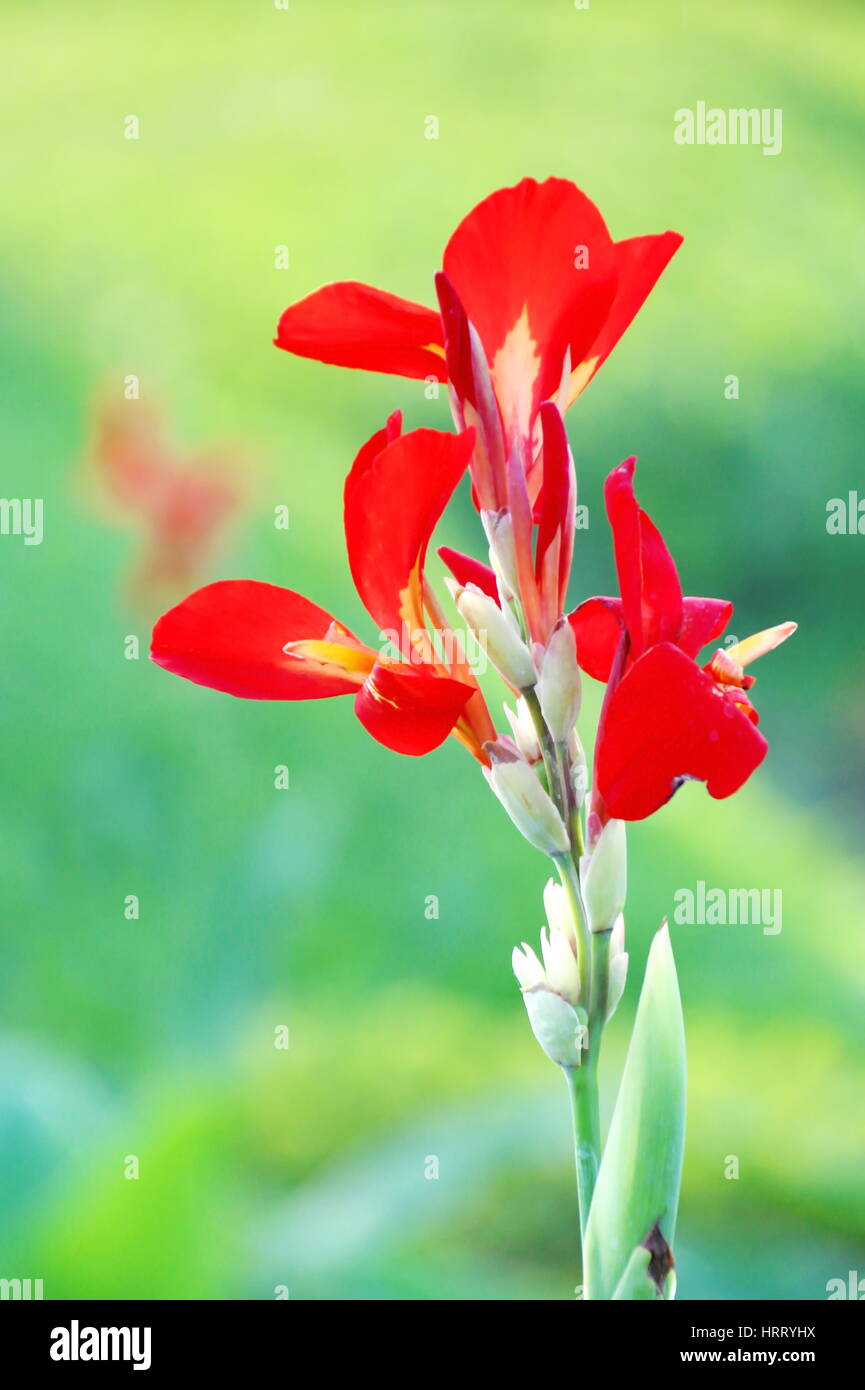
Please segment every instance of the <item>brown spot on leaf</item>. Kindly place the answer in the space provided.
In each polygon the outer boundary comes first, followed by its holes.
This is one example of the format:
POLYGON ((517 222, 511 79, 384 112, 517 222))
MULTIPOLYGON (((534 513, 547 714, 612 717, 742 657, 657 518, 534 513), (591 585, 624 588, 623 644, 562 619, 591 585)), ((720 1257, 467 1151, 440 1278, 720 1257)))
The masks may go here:
POLYGON ((659 1297, 663 1297, 663 1291, 666 1280, 675 1263, 672 1251, 661 1231, 659 1223, 656 1221, 640 1244, 651 1253, 648 1268, 648 1273, 657 1290, 659 1297))

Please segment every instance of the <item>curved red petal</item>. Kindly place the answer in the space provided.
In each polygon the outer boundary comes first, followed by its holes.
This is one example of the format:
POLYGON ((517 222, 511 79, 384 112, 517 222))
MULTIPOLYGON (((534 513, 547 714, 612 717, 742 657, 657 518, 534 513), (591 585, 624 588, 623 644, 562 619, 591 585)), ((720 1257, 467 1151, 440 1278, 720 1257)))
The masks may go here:
POLYGON ((452 731, 473 693, 472 688, 456 680, 435 675, 430 667, 376 663, 355 698, 355 711, 364 728, 380 743, 398 753, 416 756, 426 754, 440 745, 452 731))
POLYGON ((419 379, 433 377, 442 382, 447 380, 440 316, 431 309, 359 282, 348 281, 328 284, 286 309, 280 319, 274 343, 278 347, 299 356, 335 365, 365 369, 419 379))
POLYGON ((624 628, 624 614, 621 599, 608 597, 594 597, 582 603, 567 617, 575 633, 578 663, 584 671, 598 681, 605 682, 609 679, 610 671, 624 628))
POLYGON ((718 799, 729 796, 743 784, 765 756, 767 743, 751 721, 708 675, 672 643, 663 643, 644 654, 631 668, 613 694, 606 710, 603 738, 596 759, 597 786, 610 816, 626 820, 642 820, 668 801, 685 777, 705 781, 710 794, 718 799))
POLYGON ((491 567, 474 558, 447 546, 442 546, 436 551, 459 584, 464 586, 470 583, 474 584, 484 593, 500 606, 500 602, 495 574, 491 567))
POLYGON ((695 658, 705 645, 717 639, 723 632, 732 617, 733 609, 732 602, 710 598, 687 596, 683 599, 683 618, 677 644, 688 656, 695 658))
POLYGON ((599 332, 586 351, 578 355, 571 355, 574 367, 569 403, 576 397, 608 357, 642 306, 665 268, 684 240, 680 234, 669 230, 662 233, 631 238, 614 243, 613 251, 618 274, 615 296, 599 332))
POLYGON ((537 406, 557 390, 565 352, 568 345, 578 361, 600 331, 615 294, 616 268, 612 239, 595 204, 571 182, 554 177, 540 183, 528 177, 515 186, 496 191, 474 208, 456 228, 444 252, 443 268, 484 345, 508 429, 516 426, 525 431, 537 406))
POLYGON ((305 662, 284 653, 283 648, 290 641, 335 639, 341 633, 355 650, 361 644, 325 611, 292 590, 253 580, 220 581, 199 589, 160 618, 153 631, 151 657, 160 666, 191 681, 245 699, 301 699, 334 696, 358 689, 358 674, 334 675, 332 667, 325 672, 319 662, 305 662))
POLYGON ((576 479, 563 419, 555 404, 548 402, 540 406, 543 443, 543 469, 541 493, 539 499, 535 562, 535 572, 545 600, 548 604, 554 621, 561 613, 573 556, 574 514, 576 499, 576 479), (546 553, 558 537, 559 544, 554 578, 555 592, 549 594, 545 571, 546 553))
POLYGON ((434 279, 438 299, 449 382, 460 400, 476 404, 476 396, 472 360, 472 348, 469 323, 463 306, 453 286, 445 274, 439 272, 434 279))
POLYGON ((630 458, 609 473, 605 486, 606 509, 613 533, 616 565, 633 660, 659 641, 675 641, 681 629, 683 614, 681 589, 674 561, 654 523, 640 507, 634 494, 633 477, 636 459, 630 458))
MULTIPOLYGON (((474 431, 468 430, 458 435, 420 428, 377 449, 370 440, 360 451, 346 481, 344 499, 346 541, 352 576, 362 601, 380 628, 401 634, 403 622, 420 624, 420 579, 428 543, 437 522, 468 465, 474 442, 474 431)), ((381 432, 375 438, 381 443, 381 432)))

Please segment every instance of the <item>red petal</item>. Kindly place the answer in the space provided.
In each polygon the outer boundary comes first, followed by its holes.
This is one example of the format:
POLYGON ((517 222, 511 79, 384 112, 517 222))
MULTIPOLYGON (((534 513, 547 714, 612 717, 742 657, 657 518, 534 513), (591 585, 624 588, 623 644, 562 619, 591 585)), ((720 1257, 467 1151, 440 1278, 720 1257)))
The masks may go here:
POLYGON ((706 781, 709 793, 718 799, 731 795, 744 783, 766 754, 767 743, 755 726, 695 663, 671 643, 662 643, 637 660, 613 694, 606 710, 603 738, 596 759, 597 786, 610 817, 637 821, 653 813, 671 797, 685 777, 706 781))
POLYGON ((348 281, 326 285, 285 310, 279 322, 275 345, 297 355, 336 365, 370 370, 421 379, 431 376, 440 381, 447 381, 441 323, 438 314, 433 310, 358 282, 348 281))
MULTIPOLYGON (((345 526, 350 568, 360 597, 378 626, 401 636, 403 621, 414 627, 421 624, 421 573, 429 540, 437 522, 467 466, 475 443, 472 429, 457 435, 421 428, 376 448, 371 440, 361 449, 345 483, 345 526)), ((381 432, 373 439, 383 443, 381 432)))
MULTIPOLYGON (((598 597, 587 600, 568 616, 576 636, 578 659, 581 667, 596 680, 607 682, 624 625, 624 613, 621 599, 598 597)), ((690 657, 696 657, 704 645, 714 640, 723 632, 733 612, 733 604, 726 601, 699 597, 684 597, 683 602, 683 623, 675 644, 690 657)))
POLYGON ((389 416, 384 427, 376 432, 361 446, 350 471, 351 475, 361 476, 371 466, 386 447, 401 437, 402 429, 402 411, 396 410, 389 416))
POLYGON ((613 248, 618 274, 616 294, 604 323, 589 349, 580 355, 572 354, 574 368, 570 401, 576 397, 607 358, 642 306, 663 271, 683 240, 681 235, 671 230, 660 234, 631 238, 615 243, 613 248))
POLYGON ((423 755, 438 747, 453 729, 473 693, 472 688, 458 681, 433 674, 430 667, 377 663, 356 695, 355 711, 361 723, 376 740, 396 752, 409 755, 423 755))
POLYGON ((682 625, 676 644, 689 656, 695 658, 705 644, 717 639, 725 629, 733 613, 733 604, 728 601, 699 597, 684 597, 683 602, 683 618, 682 625))
POLYGON ((527 482, 526 457, 529 451, 529 440, 518 436, 507 460, 507 499, 511 517, 518 584, 525 621, 532 640, 546 643, 549 633, 545 630, 541 611, 540 594, 536 580, 532 547, 534 522, 527 482))
POLYGON ((610 669, 616 654, 624 627, 623 605, 620 599, 607 597, 594 597, 582 603, 568 617, 576 638, 578 660, 580 667, 596 680, 605 682, 609 679, 610 669))
POLYGON ((543 434, 543 475, 536 546, 535 570, 539 583, 543 583, 545 554, 558 535, 560 539, 558 562, 556 566, 556 590, 554 594, 543 593, 554 620, 561 614, 572 560, 574 529, 574 510, 576 499, 576 481, 563 420, 557 407, 548 401, 539 408, 543 434))
POLYGON ((674 562, 660 534, 647 514, 640 508, 634 495, 633 478, 636 459, 631 457, 611 472, 605 484, 606 509, 613 533, 617 571, 633 661, 656 642, 676 640, 682 625, 683 613, 681 588, 674 562))
POLYGON ((361 644, 323 609, 291 590, 250 579, 217 582, 199 589, 159 619, 153 631, 151 657, 159 666, 196 683, 246 699, 300 699, 333 696, 357 689, 361 677, 355 672, 335 676, 332 667, 323 672, 320 662, 306 663, 283 653, 283 647, 290 641, 334 639, 342 633, 355 650, 361 644))
POLYGON ((476 329, 470 324, 455 289, 445 274, 440 272, 435 278, 444 334, 448 375, 452 396, 456 397, 455 417, 459 428, 472 427, 476 429, 476 446, 472 462, 472 497, 479 509, 499 510, 505 500, 503 491, 506 448, 501 413, 484 348, 476 329))
POLYGON ((571 182, 553 177, 540 184, 531 178, 491 194, 468 214, 453 234, 444 253, 443 266, 484 345, 507 426, 527 430, 537 405, 555 392, 560 380, 565 350, 570 344, 573 360, 579 361, 599 333, 615 294, 616 274, 613 244, 601 215, 590 199, 571 182), (577 270, 574 260, 579 247, 587 247, 589 267, 577 270))
POLYGON ((455 290, 445 274, 440 273, 434 278, 439 305, 449 382, 461 401, 469 401, 475 405, 476 399, 472 362, 472 352, 469 323, 465 311, 455 290))
POLYGON ((474 584, 495 601, 500 607, 500 602, 495 574, 491 567, 474 558, 464 554, 447 546, 441 546, 437 552, 454 577, 460 585, 474 584))

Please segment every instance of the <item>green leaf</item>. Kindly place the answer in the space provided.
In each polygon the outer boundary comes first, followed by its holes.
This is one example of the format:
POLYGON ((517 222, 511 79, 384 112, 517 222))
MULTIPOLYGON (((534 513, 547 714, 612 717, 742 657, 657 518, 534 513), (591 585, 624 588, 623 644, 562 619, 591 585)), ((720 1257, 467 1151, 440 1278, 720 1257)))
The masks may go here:
POLYGON ((664 1242, 671 1248, 673 1242, 683 1155, 686 1095, 686 1073, 684 1028, 677 978, 666 921, 652 943, 626 1063, 592 1202, 585 1240, 586 1298, 597 1300, 612 1299, 639 1247, 648 1242, 651 1251, 664 1242))
POLYGON ((612 1296, 612 1300, 647 1301, 656 1300, 658 1296, 656 1287, 649 1274, 649 1265, 652 1253, 644 1246, 638 1246, 633 1252, 624 1272, 612 1296))

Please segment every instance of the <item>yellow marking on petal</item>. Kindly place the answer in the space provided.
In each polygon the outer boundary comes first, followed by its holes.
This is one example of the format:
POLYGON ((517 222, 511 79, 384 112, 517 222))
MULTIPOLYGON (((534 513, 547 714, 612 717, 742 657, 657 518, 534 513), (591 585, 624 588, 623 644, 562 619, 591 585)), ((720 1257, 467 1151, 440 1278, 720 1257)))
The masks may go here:
POLYGON ((571 405, 585 388, 596 370, 599 360, 599 354, 581 362, 574 370, 571 376, 567 405, 571 405))
POLYGON ((763 655, 774 649, 790 637, 797 630, 797 624, 793 622, 786 622, 760 632, 730 647, 725 649, 726 655, 743 667, 763 655))
POLYGON ((442 358, 443 360, 446 359, 446 355, 444 347, 440 344, 436 343, 431 343, 423 345, 422 350, 430 352, 442 358))
POLYGON ((364 651, 369 649, 335 618, 330 624, 322 639, 326 643, 332 643, 364 651))
POLYGON ((286 655, 299 659, 313 662, 324 667, 334 668, 340 673, 354 674, 359 673, 364 676, 372 669, 376 658, 372 651, 319 640, 301 640, 286 644, 283 649, 286 655))
POLYGON ((497 396, 502 406, 506 432, 515 429, 526 435, 530 425, 533 388, 541 367, 541 358, 529 325, 528 308, 524 305, 521 315, 506 336, 492 363, 492 373, 495 383, 497 396))
MULTIPOLYGON (((435 652, 426 627, 423 603, 424 578, 418 557, 409 575, 407 583, 399 592, 399 612, 404 624, 404 632, 408 637, 411 648, 425 660, 435 664, 435 652)), ((410 652, 403 651, 403 656, 408 657, 410 652)))
POLYGON ((376 685, 374 677, 371 673, 365 681, 366 688, 375 701, 379 703, 388 705, 395 709, 399 710, 400 706, 398 701, 385 696, 376 685))

